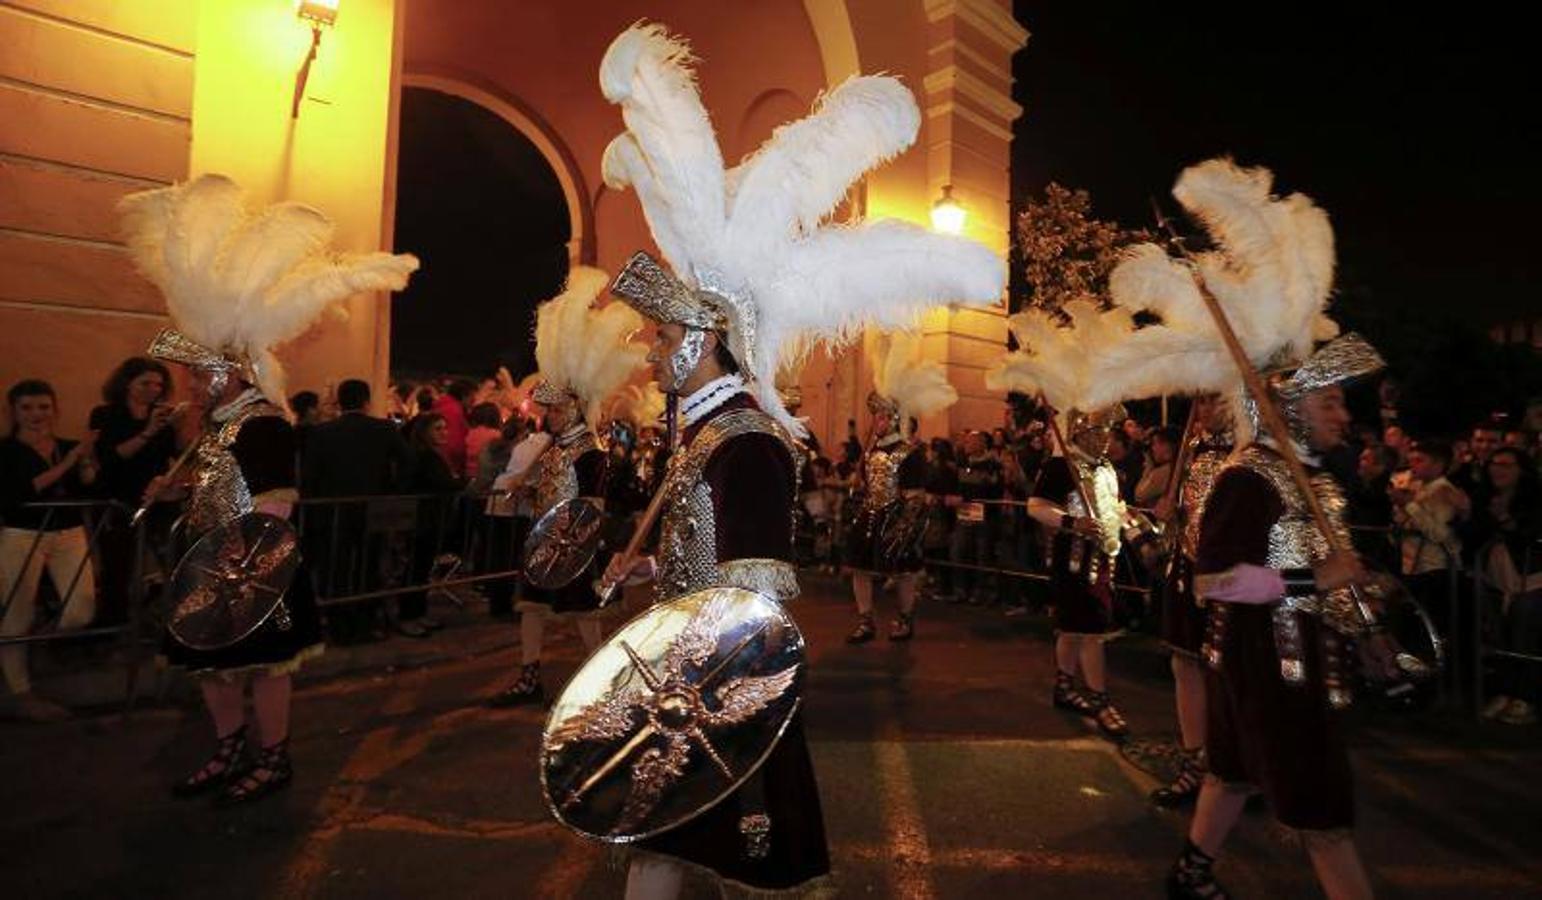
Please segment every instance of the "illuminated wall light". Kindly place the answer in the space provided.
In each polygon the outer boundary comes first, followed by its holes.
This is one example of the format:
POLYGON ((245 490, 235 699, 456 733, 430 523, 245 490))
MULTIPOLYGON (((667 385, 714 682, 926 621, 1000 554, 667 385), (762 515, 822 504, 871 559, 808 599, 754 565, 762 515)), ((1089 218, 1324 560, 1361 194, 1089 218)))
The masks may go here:
POLYGON ((329 26, 333 24, 336 18, 339 0, 297 0, 297 15, 301 18, 311 21, 317 26, 329 26))
POLYGON ((930 215, 933 229, 938 232, 955 235, 959 235, 963 232, 968 212, 951 194, 952 184, 943 186, 941 197, 933 204, 930 215))
POLYGON ((323 27, 331 27, 335 22, 340 0, 298 0, 296 9, 297 17, 310 23, 312 39, 308 53, 297 75, 292 104, 291 118, 298 118, 300 107, 311 66, 317 55, 323 27))

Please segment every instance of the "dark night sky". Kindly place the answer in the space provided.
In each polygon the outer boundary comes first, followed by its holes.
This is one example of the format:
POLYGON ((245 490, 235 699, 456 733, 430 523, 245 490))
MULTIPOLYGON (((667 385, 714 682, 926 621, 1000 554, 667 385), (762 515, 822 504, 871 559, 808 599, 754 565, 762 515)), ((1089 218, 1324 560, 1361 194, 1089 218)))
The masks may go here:
POLYGON ((1149 195, 1177 207, 1167 192, 1182 166, 1221 153, 1273 169, 1281 191, 1299 190, 1312 196, 1334 218, 1344 301, 1402 305, 1423 316, 1444 305, 1471 311, 1486 323, 1527 312, 1537 314, 1535 242, 1529 223, 1542 195, 1538 155, 1538 104, 1531 32, 1511 14, 1479 4, 1442 4, 1438 14, 1416 14, 1411 6, 1374 3, 1231 5, 1016 0, 1016 14, 1033 35, 1016 61, 1016 97, 1027 111, 1015 128, 1013 197, 1037 195, 1049 180, 1091 191, 1096 214, 1134 226, 1150 224, 1149 195), (1267 24, 1238 12, 1248 6, 1269 11, 1267 24))

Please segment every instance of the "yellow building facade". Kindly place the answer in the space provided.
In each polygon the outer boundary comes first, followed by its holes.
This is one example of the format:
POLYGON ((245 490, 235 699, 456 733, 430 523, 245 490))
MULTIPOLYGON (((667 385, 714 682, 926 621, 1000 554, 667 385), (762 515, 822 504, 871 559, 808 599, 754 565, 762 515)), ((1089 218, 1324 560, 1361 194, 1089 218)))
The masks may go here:
MULTIPOLYGON (((67 434, 79 433, 103 379, 120 359, 138 353, 167 319, 158 293, 132 272, 118 237, 113 205, 126 193, 216 171, 235 177, 259 204, 289 199, 314 204, 337 222, 336 245, 359 252, 392 247, 397 119, 403 85, 451 94, 490 109, 537 146, 561 182, 572 228, 569 258, 613 269, 635 249, 652 247, 634 196, 606 191, 599 174, 601 152, 621 124, 596 87, 597 64, 611 37, 639 18, 659 19, 690 39, 698 56, 703 93, 728 159, 750 152, 781 122, 803 115, 820 91, 859 71, 897 73, 916 92, 925 120, 916 146, 869 178, 857 201, 868 216, 895 216, 924 222, 945 184, 969 212, 966 232, 1006 255, 1010 236, 1008 177, 1011 124, 1023 112, 1011 99, 1011 59, 1029 35, 1011 16, 1010 0, 770 0, 742 5, 705 0, 339 0, 335 23, 325 29, 295 117, 291 115, 297 73, 311 45, 311 27, 297 16, 294 0, 0 0, 0 385, 25 377, 46 377, 60 390, 67 434)), ((926 434, 999 424, 1002 402, 983 385, 983 371, 1006 341, 1003 309, 936 312, 925 323, 927 353, 946 364, 963 401, 922 425, 926 434)), ((295 389, 364 376, 383 389, 390 373, 390 308, 383 297, 356 297, 347 320, 328 320, 284 350, 295 389)), ((857 347, 833 359, 818 354, 799 374, 808 415, 821 441, 839 440, 850 418, 864 428, 869 373, 857 347)))

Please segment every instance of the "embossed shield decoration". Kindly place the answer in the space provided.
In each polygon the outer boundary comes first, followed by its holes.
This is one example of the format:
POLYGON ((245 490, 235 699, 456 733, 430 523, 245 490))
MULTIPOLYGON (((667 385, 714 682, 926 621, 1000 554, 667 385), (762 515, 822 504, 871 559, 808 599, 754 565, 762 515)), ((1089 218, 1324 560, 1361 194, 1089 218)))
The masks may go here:
POLYGON ((295 576, 300 560, 297 536, 288 521, 262 513, 248 513, 208 532, 186 553, 173 572, 170 585, 174 602, 168 628, 175 640, 194 650, 209 651, 232 646, 256 631, 275 613, 287 617, 281 603, 295 576))
POLYGON ((552 708, 545 729, 540 763, 543 793, 556 819, 589 838, 612 843, 634 842, 685 823, 714 806, 758 769, 781 737, 800 703, 805 651, 802 636, 780 604, 757 593, 737 588, 712 588, 659 604, 627 623, 587 660, 566 686, 552 708))
POLYGON ((557 504, 547 511, 533 527, 524 544, 522 570, 529 583, 541 589, 554 589, 566 586, 582 574, 593 559, 601 541, 604 519, 602 512, 593 502, 585 498, 573 498, 557 504))
POLYGON ((921 542, 926 530, 928 518, 928 508, 926 497, 908 497, 892 503, 883 511, 879 522, 877 548, 885 564, 891 567, 898 564, 908 556, 920 556, 921 542))

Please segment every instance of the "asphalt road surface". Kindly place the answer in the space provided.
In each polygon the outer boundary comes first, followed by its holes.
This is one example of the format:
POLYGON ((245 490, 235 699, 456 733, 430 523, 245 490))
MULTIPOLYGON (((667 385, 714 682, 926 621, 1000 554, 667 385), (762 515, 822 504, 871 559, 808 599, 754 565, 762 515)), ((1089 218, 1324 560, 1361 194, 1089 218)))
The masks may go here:
MULTIPOLYGON (((434 637, 419 665, 386 669, 366 664, 302 681, 296 696, 292 747, 298 776, 290 789, 253 806, 220 812, 204 802, 170 800, 167 787, 209 753, 212 740, 203 714, 191 702, 151 705, 127 720, 112 712, 51 726, 0 724, 0 896, 188 898, 619 897, 625 876, 606 849, 572 836, 545 813, 535 772, 541 710, 491 711, 478 704, 513 672, 516 627, 463 613, 465 622, 434 637)), ((914 643, 845 646, 851 613, 840 581, 814 576, 793 608, 812 650, 806 715, 841 897, 1159 897, 1167 865, 1181 845, 1187 814, 1155 810, 1144 799, 1157 782, 1080 721, 1051 709, 1048 627, 1040 618, 1007 619, 994 609, 926 605, 914 643)), ((1513 897, 1542 894, 1542 733, 1437 712, 1415 716, 1360 710, 1353 727, 1362 849, 1382 897, 1513 897)), ((1318 897, 1303 852, 1256 810, 1237 831, 1217 873, 1237 897, 1318 897)), ((1113 688, 1139 739, 1161 739, 1175 730, 1165 657, 1150 639, 1129 638, 1112 645, 1113 688)), ((575 635, 553 628, 546 683, 554 689, 580 659, 575 635)))

